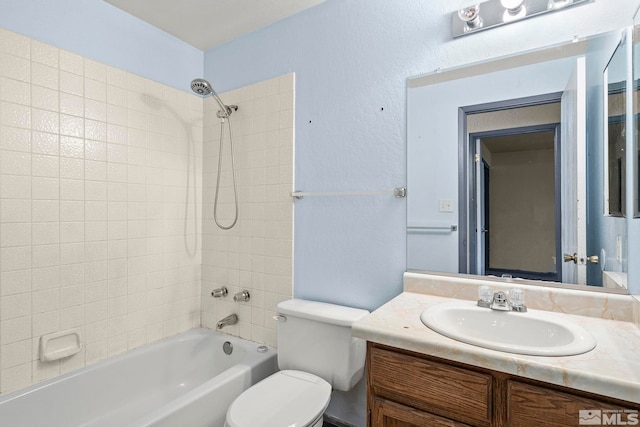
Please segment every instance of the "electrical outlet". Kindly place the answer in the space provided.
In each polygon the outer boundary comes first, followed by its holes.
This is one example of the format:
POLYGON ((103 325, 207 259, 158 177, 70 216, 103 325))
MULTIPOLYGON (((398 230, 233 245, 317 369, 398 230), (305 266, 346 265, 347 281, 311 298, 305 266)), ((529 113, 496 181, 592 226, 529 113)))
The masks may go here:
POLYGON ((442 212, 449 213, 453 212, 453 202, 452 200, 444 199, 440 199, 439 202, 439 211, 442 212))

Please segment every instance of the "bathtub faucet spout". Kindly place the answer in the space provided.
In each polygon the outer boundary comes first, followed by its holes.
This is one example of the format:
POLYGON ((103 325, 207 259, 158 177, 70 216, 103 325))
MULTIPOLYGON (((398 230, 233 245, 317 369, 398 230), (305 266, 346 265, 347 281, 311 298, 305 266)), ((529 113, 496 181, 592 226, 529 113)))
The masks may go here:
POLYGON ((237 324, 238 322, 238 317, 236 314, 232 314, 222 319, 217 323, 216 328, 221 330, 224 326, 237 324))

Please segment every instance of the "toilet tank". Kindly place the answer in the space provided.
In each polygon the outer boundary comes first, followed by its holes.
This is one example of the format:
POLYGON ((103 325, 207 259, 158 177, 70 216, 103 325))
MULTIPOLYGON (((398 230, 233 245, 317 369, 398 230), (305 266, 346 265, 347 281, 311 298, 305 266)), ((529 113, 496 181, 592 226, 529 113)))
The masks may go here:
POLYGON ((331 384, 335 390, 349 391, 363 376, 366 351, 366 344, 364 340, 352 337, 351 326, 355 322, 370 313, 365 310, 325 303, 297 299, 293 299, 278 303, 276 311, 281 317, 277 327, 278 365, 281 370, 290 369, 304 371, 317 375, 331 384))

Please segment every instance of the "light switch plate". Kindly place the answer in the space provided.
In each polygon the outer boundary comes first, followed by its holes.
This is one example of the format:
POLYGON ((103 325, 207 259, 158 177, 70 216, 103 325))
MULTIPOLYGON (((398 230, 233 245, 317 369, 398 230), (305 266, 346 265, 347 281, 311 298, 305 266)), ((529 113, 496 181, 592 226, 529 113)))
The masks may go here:
POLYGON ((452 200, 444 199, 440 199, 439 202, 439 211, 447 213, 446 212, 450 213, 453 212, 453 202, 452 200))

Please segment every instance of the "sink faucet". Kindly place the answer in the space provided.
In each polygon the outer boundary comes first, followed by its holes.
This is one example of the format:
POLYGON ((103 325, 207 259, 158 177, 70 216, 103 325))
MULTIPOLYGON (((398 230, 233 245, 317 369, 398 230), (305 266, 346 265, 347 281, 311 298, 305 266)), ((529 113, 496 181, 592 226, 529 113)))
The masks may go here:
POLYGON ((222 319, 218 322, 217 321, 216 327, 217 329, 221 329, 225 326, 237 324, 238 322, 238 317, 236 314, 232 314, 222 319))
POLYGON ((491 310, 505 311, 526 312, 527 308, 524 304, 524 291, 520 289, 511 289, 508 294, 503 291, 494 292, 487 286, 481 286, 479 289, 479 298, 477 304, 478 306, 493 309, 491 310))
POLYGON ((499 291, 494 294, 492 304, 491 302, 490 308, 494 310, 507 311, 512 311, 512 305, 507 297, 506 293, 502 291, 499 291))

